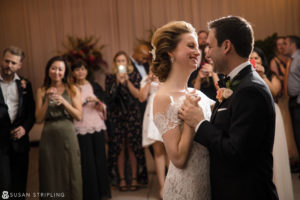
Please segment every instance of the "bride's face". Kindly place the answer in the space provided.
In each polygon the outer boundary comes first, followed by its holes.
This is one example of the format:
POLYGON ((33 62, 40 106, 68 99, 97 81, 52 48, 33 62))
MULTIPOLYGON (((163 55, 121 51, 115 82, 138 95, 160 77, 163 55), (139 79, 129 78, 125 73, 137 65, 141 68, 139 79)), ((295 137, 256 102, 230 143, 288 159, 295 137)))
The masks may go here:
POLYGON ((181 66, 182 66, 186 69, 189 68, 187 69, 195 70, 199 64, 200 60, 200 52, 198 48, 198 45, 197 38, 194 34, 190 33, 186 33, 181 36, 181 39, 173 53, 173 55, 175 59, 175 63, 181 66))

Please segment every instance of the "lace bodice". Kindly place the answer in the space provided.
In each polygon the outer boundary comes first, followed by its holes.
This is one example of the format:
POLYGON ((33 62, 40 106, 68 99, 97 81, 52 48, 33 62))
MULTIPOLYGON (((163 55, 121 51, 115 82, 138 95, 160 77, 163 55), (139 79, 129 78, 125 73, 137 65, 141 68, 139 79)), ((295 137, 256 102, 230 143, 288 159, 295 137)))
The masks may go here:
POLYGON ((154 116, 154 120, 155 124, 159 131, 162 135, 168 131, 173 129, 177 127, 177 126, 181 124, 181 120, 178 117, 178 110, 184 99, 182 98, 176 103, 174 102, 173 97, 170 97, 171 102, 169 106, 166 111, 167 112, 161 113, 156 113, 154 116))
MULTIPOLYGON (((166 133, 166 132, 175 128, 179 125, 181 126, 182 124, 182 120, 178 118, 178 111, 185 99, 185 96, 181 96, 176 101, 171 95, 170 97, 170 102, 171 102, 169 106, 166 110, 165 112, 159 112, 154 115, 154 120, 155 124, 159 131, 162 135, 166 133)), ((214 104, 214 101, 205 96, 204 94, 199 91, 199 92, 196 93, 201 96, 201 100, 199 101, 199 105, 202 109, 204 114, 204 118, 209 121, 211 114, 211 112, 210 105, 214 104)))
MULTIPOLYGON (((164 187, 164 200, 181 200, 185 199, 194 200, 208 200, 211 198, 210 191, 209 164, 209 153, 207 149, 202 145, 193 141, 190 154, 185 168, 183 169, 176 168, 171 160, 169 168, 164 187)), ((182 96, 175 100, 173 97, 170 97, 170 103, 165 112, 159 113, 155 113, 154 118, 154 122, 160 133, 162 135, 171 130, 179 126, 182 131, 183 121, 178 118, 178 110, 182 104, 186 96, 182 96)), ((203 110, 204 116, 206 120, 209 120, 211 114, 210 105, 215 102, 208 98, 202 93, 199 91, 198 93, 201 97, 199 104, 203 110)))

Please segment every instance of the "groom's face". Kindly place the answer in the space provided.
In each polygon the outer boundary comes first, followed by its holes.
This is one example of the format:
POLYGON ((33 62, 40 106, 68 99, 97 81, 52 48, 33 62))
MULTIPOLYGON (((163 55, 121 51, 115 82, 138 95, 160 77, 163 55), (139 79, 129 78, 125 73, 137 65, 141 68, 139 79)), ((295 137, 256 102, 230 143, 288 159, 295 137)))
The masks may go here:
POLYGON ((209 48, 208 52, 206 56, 209 58, 211 58, 214 64, 213 63, 214 69, 214 71, 218 73, 223 73, 225 72, 224 67, 224 59, 222 50, 222 46, 219 47, 218 44, 217 40, 215 36, 215 29, 211 29, 209 33, 207 41, 209 48))

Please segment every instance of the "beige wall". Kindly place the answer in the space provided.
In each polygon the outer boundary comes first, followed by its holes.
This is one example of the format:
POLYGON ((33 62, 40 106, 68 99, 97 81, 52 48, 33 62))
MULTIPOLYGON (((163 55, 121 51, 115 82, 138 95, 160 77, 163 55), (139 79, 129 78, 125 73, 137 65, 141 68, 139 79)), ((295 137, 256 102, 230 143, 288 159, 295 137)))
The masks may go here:
POLYGON ((124 50, 131 54, 136 38, 145 39, 149 36, 147 31, 153 27, 158 27, 172 20, 185 20, 191 23, 198 29, 206 29, 207 21, 226 15, 239 15, 244 17, 250 21, 253 25, 256 39, 261 39, 277 31, 280 35, 293 34, 300 35, 300 0, 294 0, 177 0, 0 0, 0 51, 12 44, 20 47, 24 49, 27 56, 21 74, 30 79, 33 84, 34 90, 41 85, 44 77, 44 70, 47 60, 52 56, 64 50, 62 44, 66 40, 66 35, 70 35, 82 37, 93 35, 101 38, 99 43, 107 46, 103 49, 104 58, 110 65, 113 55, 119 50, 124 50))

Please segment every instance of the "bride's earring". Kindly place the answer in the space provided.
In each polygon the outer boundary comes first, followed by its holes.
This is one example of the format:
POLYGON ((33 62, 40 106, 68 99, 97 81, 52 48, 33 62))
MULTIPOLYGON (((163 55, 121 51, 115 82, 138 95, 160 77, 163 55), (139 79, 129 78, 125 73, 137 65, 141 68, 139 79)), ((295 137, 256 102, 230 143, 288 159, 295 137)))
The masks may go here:
POLYGON ((174 63, 175 59, 174 57, 171 57, 170 60, 172 64, 174 63))

